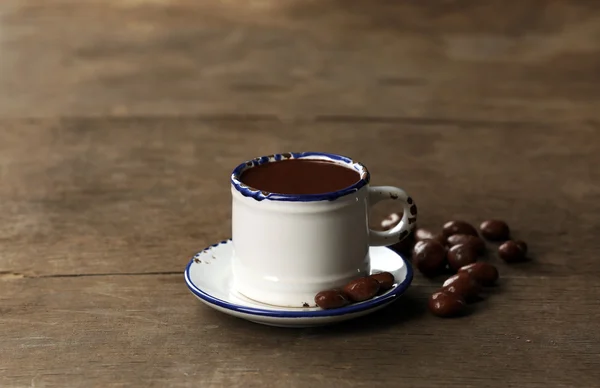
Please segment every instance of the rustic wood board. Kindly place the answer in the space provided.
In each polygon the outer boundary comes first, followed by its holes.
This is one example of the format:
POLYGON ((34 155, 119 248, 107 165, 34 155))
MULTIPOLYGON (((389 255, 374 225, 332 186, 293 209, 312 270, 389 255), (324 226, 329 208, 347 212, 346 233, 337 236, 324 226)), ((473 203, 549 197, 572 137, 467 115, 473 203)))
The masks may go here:
POLYGON ((0 123, 3 185, 0 189, 1 287, 3 361, 1 386, 21 386, 32 379, 48 386, 110 385, 194 386, 199 381, 211 386, 277 386, 276 378, 288 378, 290 386, 360 386, 400 379, 412 386, 432 387, 453 384, 464 386, 574 386, 589 386, 595 380, 600 348, 595 304, 600 294, 596 281, 600 268, 594 253, 598 251, 598 171, 600 130, 581 127, 565 136, 565 129, 552 126, 526 129, 406 123, 295 123, 184 119, 121 119, 5 120, 0 123), (504 283, 489 300, 480 304, 472 317, 449 321, 438 320, 425 311, 426 296, 440 285, 419 277, 406 300, 376 316, 328 330, 272 330, 221 315, 199 304, 186 289, 181 272, 193 252, 229 235, 229 192, 227 177, 232 165, 245 158, 287 149, 323 149, 355 156, 371 167, 375 183, 400 184, 419 202, 421 225, 437 227, 450 218, 462 218, 474 222, 497 215, 511 221, 515 235, 529 242, 533 261, 513 266, 503 265, 491 252, 488 259, 499 265, 504 283))
POLYGON ((142 275, 39 279, 18 279, 0 282, 2 361, 0 365, 0 384, 4 387, 102 386, 241 387, 307 387, 382 387, 397 384, 413 387, 593 387, 600 377, 600 343, 596 328, 600 315, 597 305, 600 292, 596 276, 566 276, 561 279, 531 275, 505 280, 500 289, 479 305, 471 316, 465 319, 439 320, 425 311, 426 296, 436 288, 420 278, 403 300, 373 316, 326 328, 297 330, 266 327, 221 314, 203 305, 187 292, 180 275, 142 275))
MULTIPOLYGON (((230 197, 228 177, 234 165, 256 156, 291 150, 325 150, 353 156, 370 167, 374 184, 393 184, 404 188, 418 201, 421 226, 439 228, 448 219, 461 218, 476 223, 493 216, 507 219, 518 237, 530 241, 532 253, 542 255, 544 264, 534 271, 558 277, 570 273, 599 273, 600 267, 593 256, 600 248, 600 226, 595 219, 600 211, 600 143, 600 130, 591 127, 531 126, 526 129, 496 127, 491 124, 474 127, 457 124, 436 125, 424 123, 294 123, 183 119, 120 119, 7 120, 0 122, 0 157, 3 183, 0 187, 0 240, 11 248, 1 252, 0 270, 27 276, 62 274, 165 272, 182 270, 189 257, 206 246, 230 236, 230 197)), ((382 210, 399 210, 383 206, 382 210)))
MULTIPOLYGON (((595 387, 600 379, 599 289, 600 139, 599 86, 600 3, 581 1, 319 1, 248 1, 211 2, 186 0, 6 0, 0 6, 0 387, 281 387, 525 387, 595 387), (498 216, 510 222, 516 236, 529 242, 532 261, 511 267, 499 262, 492 251, 486 259, 498 264, 503 282, 469 317, 458 320, 438 320, 425 310, 426 297, 441 284, 418 276, 403 300, 375 315, 330 328, 295 330, 267 328, 220 314, 201 304, 186 290, 182 270, 193 253, 230 235, 228 175, 235 164, 252 157, 289 150, 321 150, 351 155, 369 166, 375 184, 392 184, 405 188, 419 204, 419 225, 436 228, 453 217, 475 222, 498 216)), ((377 207, 374 220, 397 208, 377 207)))
POLYGON ((239 1, 123 0, 35 0, 23 1, 5 0, 0 6, 1 33, 0 116, 25 116, 88 115, 227 114, 250 115, 267 114, 289 119, 319 115, 382 117, 392 116, 437 119, 528 121, 599 120, 597 101, 600 94, 600 3, 595 1, 526 0, 508 4, 504 1, 437 1, 335 0, 316 1, 284 0, 239 1))

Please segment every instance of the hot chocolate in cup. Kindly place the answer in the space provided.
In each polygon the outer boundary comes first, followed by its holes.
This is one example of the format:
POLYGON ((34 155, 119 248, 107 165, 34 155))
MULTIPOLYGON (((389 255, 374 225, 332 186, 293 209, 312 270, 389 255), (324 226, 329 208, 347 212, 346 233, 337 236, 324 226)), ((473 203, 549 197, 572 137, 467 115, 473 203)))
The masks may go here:
POLYGON ((407 236, 415 226, 417 212, 415 202, 402 189, 390 186, 369 186, 370 174, 364 165, 345 156, 316 152, 286 153, 260 157, 241 164, 231 174, 232 208, 232 239, 234 250, 233 267, 234 289, 248 298, 267 304, 284 307, 300 307, 314 306, 314 296, 320 291, 340 287, 353 279, 370 274, 369 246, 391 246, 407 236), (369 209, 382 199, 400 202, 404 209, 402 221, 390 230, 384 231, 371 230, 368 225, 369 209))

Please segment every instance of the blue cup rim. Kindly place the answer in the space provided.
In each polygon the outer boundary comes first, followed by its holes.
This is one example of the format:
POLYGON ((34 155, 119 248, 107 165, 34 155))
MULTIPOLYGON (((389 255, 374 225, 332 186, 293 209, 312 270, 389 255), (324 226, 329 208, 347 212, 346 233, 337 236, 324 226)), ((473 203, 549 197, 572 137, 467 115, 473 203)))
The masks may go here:
POLYGON ((230 180, 233 187, 242 195, 260 201, 267 199, 274 201, 302 202, 331 201, 349 194, 356 192, 368 184, 370 180, 370 174, 367 168, 361 163, 355 161, 348 157, 336 154, 320 152, 288 152, 266 156, 258 157, 240 164, 233 170, 230 180), (249 169, 262 164, 281 161, 290 159, 306 159, 327 160, 356 170, 361 176, 360 180, 353 185, 337 191, 319 194, 286 194, 272 193, 253 188, 242 183, 240 179, 243 173, 249 169))

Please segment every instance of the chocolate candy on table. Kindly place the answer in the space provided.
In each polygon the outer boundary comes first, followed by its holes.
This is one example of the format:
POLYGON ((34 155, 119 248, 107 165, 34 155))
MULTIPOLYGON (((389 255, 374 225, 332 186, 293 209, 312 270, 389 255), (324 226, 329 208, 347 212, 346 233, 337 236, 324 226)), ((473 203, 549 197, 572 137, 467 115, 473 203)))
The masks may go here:
POLYGON ((382 220, 381 225, 381 226, 383 230, 390 230, 400 222, 402 218, 403 213, 391 213, 391 214, 386 217, 386 218, 382 220))
POLYGON ((426 276, 434 276, 440 273, 444 269, 446 262, 446 250, 444 246, 435 240, 424 240, 416 243, 413 249, 413 261, 418 270, 426 276))
POLYGON ((467 272, 472 278, 480 283, 484 286, 492 286, 496 282, 499 277, 499 273, 495 266, 488 263, 482 262, 478 262, 464 266, 458 270, 458 274, 459 273, 467 272))
POLYGON ((373 298, 379 291, 380 287, 380 283, 375 279, 369 276, 370 277, 364 277, 353 280, 343 287, 343 291, 350 301, 355 302, 361 302, 373 298))
POLYGON ((389 272, 380 272, 382 273, 378 273, 370 275, 371 279, 372 278, 379 282, 380 287, 379 292, 386 291, 392 288, 394 284, 394 276, 389 272))
POLYGON ((488 220, 481 223, 480 228, 481 233, 483 237, 491 241, 504 241, 508 240, 510 235, 510 231, 508 226, 506 222, 499 220, 488 220))
POLYGON ((435 315, 439 317, 455 317, 463 314, 466 310, 466 304, 463 298, 456 294, 449 293, 442 291, 438 291, 429 297, 428 306, 429 310, 435 315))
POLYGON ((315 297, 314 300, 317 305, 318 306, 323 309, 330 309, 343 307, 349 304, 350 302, 342 292, 338 290, 327 290, 318 293, 315 297))
POLYGON ((456 271, 462 267, 476 262, 477 260, 478 254, 476 246, 472 244, 460 244, 452 246, 448 251, 447 254, 447 260, 450 268, 456 271))
MULTIPOLYGON (((511 240, 505 242, 499 246, 498 251, 500 258, 504 260, 505 262, 510 263, 522 261, 525 259, 526 252, 527 251, 523 249, 523 245, 511 240)), ((524 247, 526 248, 526 244, 524 247)))
MULTIPOLYGON (((423 228, 416 228, 414 232, 416 241, 420 241, 433 239, 437 239, 439 240, 440 235, 437 235, 431 231, 427 229, 423 228)), ((443 241, 438 241, 441 242, 443 241)))
POLYGON ((460 220, 453 220, 455 221, 450 221, 444 224, 443 229, 443 233, 446 238, 449 236, 457 234, 465 234, 469 235, 478 236, 477 230, 470 224, 464 221, 460 220))
POLYGON ((414 232, 414 236, 416 241, 433 240, 437 240, 440 244, 445 245, 445 237, 441 234, 435 234, 429 230, 424 228, 417 228, 414 232))
POLYGON ((424 228, 416 228, 414 234, 415 232, 415 237, 416 241, 420 241, 424 240, 433 239, 435 238, 435 234, 429 230, 424 228))
MULTIPOLYGON (((412 250, 414 243, 414 234, 410 233, 407 237, 393 245, 389 247, 397 252, 402 254, 409 255, 412 250)), ((383 230, 387 230, 391 229, 399 223, 402 217, 402 213, 392 213, 381 222, 381 226, 383 230)))
POLYGON ((433 240, 438 242, 443 246, 446 248, 446 239, 444 235, 443 234, 439 234, 434 237, 433 240))
POLYGON ((486 248, 485 243, 481 238, 472 235, 460 234, 450 235, 446 240, 448 246, 449 245, 450 247, 461 244, 472 244, 478 254, 483 254, 486 248))
POLYGON ((481 291, 481 284, 474 279, 469 273, 465 272, 461 272, 447 279, 443 284, 442 291, 452 294, 456 294, 468 301, 475 299, 481 291))
POLYGON ((523 252, 524 255, 526 255, 528 250, 528 246, 525 241, 519 240, 514 240, 515 243, 520 247, 523 252))

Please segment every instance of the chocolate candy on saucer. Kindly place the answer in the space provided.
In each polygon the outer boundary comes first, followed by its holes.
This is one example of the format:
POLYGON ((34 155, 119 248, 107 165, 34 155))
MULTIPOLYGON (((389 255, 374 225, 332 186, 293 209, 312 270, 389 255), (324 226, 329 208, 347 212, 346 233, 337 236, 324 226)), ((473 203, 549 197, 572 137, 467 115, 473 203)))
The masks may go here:
POLYGON ((343 289, 343 293, 347 296, 350 301, 355 302, 361 302, 373 298, 378 292, 380 288, 380 283, 375 279, 369 276, 370 277, 364 277, 353 280, 346 285, 343 289))
POLYGON ((386 291, 392 288, 394 284, 394 276, 389 272, 380 272, 382 273, 378 273, 370 275, 371 279, 372 278, 379 282, 380 287, 379 292, 386 291))
POLYGON ((350 302, 342 292, 338 290, 327 290, 318 293, 314 299, 316 305, 323 309, 331 309, 343 307, 349 304, 350 302))

